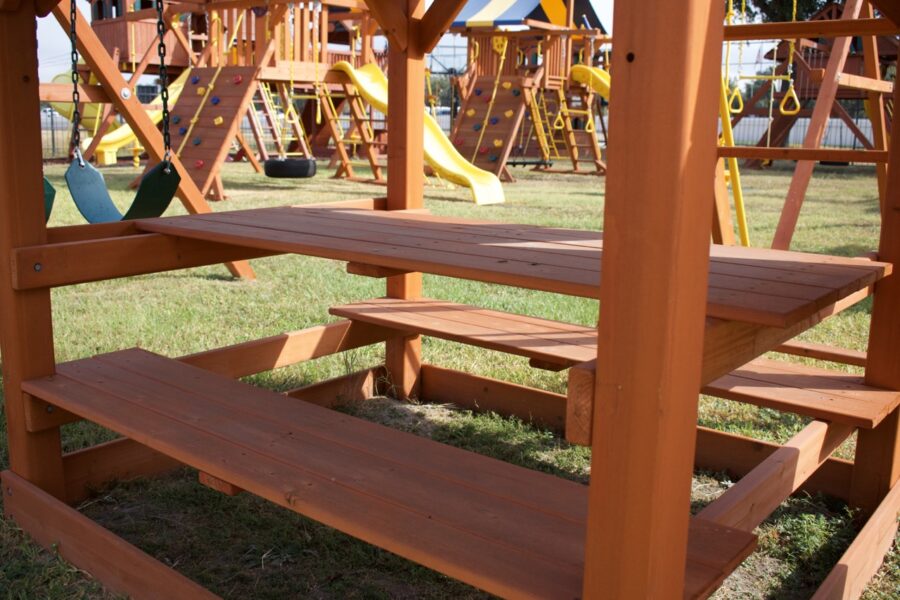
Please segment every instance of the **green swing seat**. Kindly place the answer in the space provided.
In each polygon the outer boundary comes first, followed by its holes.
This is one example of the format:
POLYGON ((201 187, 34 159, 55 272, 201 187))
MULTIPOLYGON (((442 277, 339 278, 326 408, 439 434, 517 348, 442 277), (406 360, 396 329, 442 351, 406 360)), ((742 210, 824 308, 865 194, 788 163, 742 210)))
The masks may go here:
POLYGON ((177 171, 167 162, 160 162, 147 172, 141 180, 134 201, 123 215, 112 201, 101 172, 88 162, 73 160, 65 174, 66 182, 75 205, 88 223, 95 224, 161 216, 169 206, 177 191, 181 178, 177 171))

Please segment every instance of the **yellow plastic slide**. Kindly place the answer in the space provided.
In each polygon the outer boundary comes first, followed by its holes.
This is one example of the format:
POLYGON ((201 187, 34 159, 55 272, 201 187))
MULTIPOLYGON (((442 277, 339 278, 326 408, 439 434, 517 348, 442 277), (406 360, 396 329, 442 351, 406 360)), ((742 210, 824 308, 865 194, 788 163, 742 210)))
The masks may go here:
MULTIPOLYGON (((499 180, 494 174, 474 166, 459 153, 434 119, 426 111, 425 118, 424 147, 426 161, 441 177, 453 183, 470 188, 475 202, 480 205, 500 203, 504 202, 504 193, 499 180)), ((334 65, 333 70, 338 71, 348 76, 363 98, 377 110, 388 115, 388 86, 386 77, 377 64, 372 63, 356 69, 345 60, 334 65)))
MULTIPOLYGON (((99 164, 104 165, 114 164, 116 160, 116 153, 122 147, 140 142, 129 125, 120 125, 105 135, 96 150, 96 156, 99 164)), ((174 105, 180 95, 191 69, 186 69, 180 76, 169 85, 169 102, 174 105)), ((71 119, 72 103, 52 103, 53 108, 64 117, 71 119)), ((158 124, 162 118, 162 110, 152 110, 147 113, 154 124, 158 124)), ((94 113, 86 112, 92 118, 96 118, 96 105, 88 105, 87 110, 93 109, 94 113)), ((83 149, 87 148, 91 142, 91 138, 85 138, 82 143, 83 149)), ((151 103, 156 105, 161 104, 162 100, 158 95, 151 103)), ((86 128, 92 128, 93 124, 82 120, 86 128)), ((63 77, 69 78, 69 74, 61 74, 56 77, 63 77)))
POLYGON ((604 99, 609 100, 611 78, 609 73, 601 68, 578 64, 571 67, 570 76, 573 81, 590 86, 593 91, 603 97, 604 99))

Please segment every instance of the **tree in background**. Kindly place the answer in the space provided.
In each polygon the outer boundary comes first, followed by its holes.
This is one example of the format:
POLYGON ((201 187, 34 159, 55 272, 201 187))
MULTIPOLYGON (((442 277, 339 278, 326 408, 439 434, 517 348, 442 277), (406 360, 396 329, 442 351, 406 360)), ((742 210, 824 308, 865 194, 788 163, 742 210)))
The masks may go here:
MULTIPOLYGON (((792 20, 793 0, 747 0, 747 16, 752 20, 758 17, 765 22, 786 22, 792 20)), ((797 0, 797 20, 805 20, 829 4, 831 0, 797 0)), ((740 0, 735 0, 735 10, 740 11, 740 0)))

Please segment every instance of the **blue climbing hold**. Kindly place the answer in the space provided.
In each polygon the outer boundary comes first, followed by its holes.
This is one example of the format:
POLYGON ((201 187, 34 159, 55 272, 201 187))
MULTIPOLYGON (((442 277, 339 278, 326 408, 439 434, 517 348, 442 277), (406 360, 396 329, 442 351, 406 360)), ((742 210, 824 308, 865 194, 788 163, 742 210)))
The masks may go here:
POLYGON ((178 129, 178 133, 181 135, 185 135, 187 132, 187 128, 185 127, 181 127, 178 129))
POLYGON ((495 117, 492 117, 489 121, 489 122, 491 125, 495 125, 499 122, 499 118, 495 117))
POLYGON ((474 92, 476 96, 481 96, 482 92, 482 89, 478 88, 477 87, 474 91, 474 92))
POLYGON ((480 131, 482 127, 482 124, 478 123, 473 126, 473 130, 476 131, 480 131))
POLYGON ((197 137, 192 140, 193 145, 197 146, 201 144, 202 141, 201 138, 197 137))
POLYGON ((519 89, 516 89, 512 90, 512 92, 515 97, 517 97, 521 95, 521 90, 519 89))
POLYGON ((217 96, 213 96, 211 100, 211 103, 214 105, 218 105, 220 102, 220 98, 217 96))
POLYGON ((490 162, 497 162, 499 157, 496 155, 490 155, 489 158, 490 162))
POLYGON ((181 117, 178 115, 174 115, 172 118, 172 122, 175 124, 177 124, 181 122, 181 117))
POLYGON ((200 81, 200 77, 195 75, 191 77, 191 83, 194 85, 198 84, 200 81))

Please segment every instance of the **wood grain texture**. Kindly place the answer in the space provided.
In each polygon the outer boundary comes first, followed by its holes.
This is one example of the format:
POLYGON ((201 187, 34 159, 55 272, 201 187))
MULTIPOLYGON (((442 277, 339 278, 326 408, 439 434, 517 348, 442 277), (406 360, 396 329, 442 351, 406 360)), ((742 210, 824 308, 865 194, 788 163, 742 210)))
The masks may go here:
MULTIPOLYGON (((227 482, 498 595, 535 598, 573 598, 581 588, 587 491, 584 486, 443 445, 240 383, 139 350, 129 350, 60 365, 57 376, 27 382, 29 391, 227 482)), ((692 598, 754 549, 755 536, 693 519, 688 554, 692 598)))
POLYGON ((111 591, 127 595, 138 600, 161 600, 171 598, 213 599, 218 597, 143 552, 10 471, 4 471, 1 475, 5 513, 45 548, 51 548, 67 561, 101 581, 111 591))

